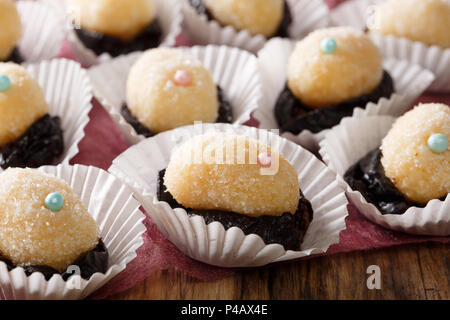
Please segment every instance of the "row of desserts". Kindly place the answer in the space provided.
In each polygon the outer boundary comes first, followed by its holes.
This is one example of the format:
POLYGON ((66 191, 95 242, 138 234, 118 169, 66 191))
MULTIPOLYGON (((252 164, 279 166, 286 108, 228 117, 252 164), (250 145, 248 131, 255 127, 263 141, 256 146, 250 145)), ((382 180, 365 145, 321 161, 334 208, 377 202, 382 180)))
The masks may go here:
MULTIPOLYGON (((245 123, 252 115, 259 121, 266 110, 260 112, 260 104, 270 105, 266 100, 273 100, 272 106, 267 108, 277 124, 271 126, 266 129, 280 128, 284 132, 296 134, 306 131, 320 134, 338 124, 343 118, 352 116, 360 110, 368 115, 401 115, 430 83, 434 77, 429 71, 400 62, 395 62, 389 71, 385 70, 378 49, 364 33, 351 28, 340 27, 324 29, 313 32, 294 46, 288 43, 290 49, 285 52, 288 57, 279 59, 277 67, 272 70, 264 70, 264 82, 260 80, 260 68, 265 66, 249 54, 235 49, 214 46, 172 49, 151 49, 144 53, 135 53, 106 62, 89 70, 96 94, 105 104, 131 138, 137 138, 132 143, 161 132, 199 121, 206 123, 219 122, 245 123), (281 75, 282 81, 271 86, 271 75, 281 75), (262 90, 278 97, 263 100, 262 90), (400 73, 406 68, 407 74, 400 73)), ((52 117, 43 117, 48 111, 47 103, 39 85, 24 68, 14 64, 2 63, 2 89, 5 107, 2 161, 2 167, 15 166, 30 166, 35 167, 51 163, 63 153, 63 139, 61 129, 52 117), (38 163, 27 150, 34 140, 47 141, 49 154, 38 163), (33 92, 34 105, 27 103, 28 96, 20 95, 24 92, 33 92), (23 110, 16 111, 16 105, 23 105, 23 110), (33 127, 47 128, 38 130, 33 127)), ((260 62, 268 59, 268 53, 263 52, 260 62)))
MULTIPOLYGON (((181 30, 181 24, 184 18, 184 30, 197 44, 220 44, 234 46, 255 52, 262 48, 266 40, 273 37, 284 37, 294 39, 302 38, 311 31, 329 25, 349 25, 362 30, 368 26, 375 41, 382 49, 383 53, 403 59, 408 58, 416 63, 420 62, 435 73, 442 70, 446 57, 439 57, 438 52, 433 52, 433 60, 445 59, 439 62, 429 60, 429 54, 422 52, 431 49, 448 49, 448 4, 442 0, 387 1, 383 0, 351 0, 340 6, 329 15, 326 4, 321 0, 282 0, 246 1, 244 6, 237 1, 168 0, 160 2, 156 0, 134 0, 123 3, 104 0, 97 4, 87 1, 72 0, 68 1, 46 0, 41 4, 28 1, 19 1, 19 9, 22 19, 24 38, 19 44, 26 47, 15 51, 15 57, 25 54, 27 61, 32 55, 32 61, 53 57, 57 54, 66 26, 71 24, 69 35, 76 52, 82 51, 78 57, 82 62, 86 59, 97 62, 101 61, 105 55, 113 56, 146 49, 160 45, 171 46, 175 44, 175 39, 181 30), (384 42, 388 37, 377 38, 376 34, 389 35, 400 41, 392 41, 384 42), (51 13, 45 3, 61 10, 51 13), (404 40, 409 40, 411 46, 403 47, 404 40), (88 50, 91 54, 84 54, 80 46, 88 50), (49 51, 39 57, 37 51, 49 51), (263 41, 252 41, 259 36, 263 41), (421 43, 427 47, 417 48, 421 43)), ((11 0, 3 0, 2 21, 2 61, 9 55, 20 39, 20 20, 11 11, 11 0)))
POLYGON ((430 89, 434 91, 449 91, 449 79, 447 71, 450 62, 449 41, 447 33, 449 8, 445 0, 416 0, 412 5, 408 1, 358 0, 348 1, 329 15, 325 3, 321 0, 265 0, 264 5, 259 1, 246 1, 244 6, 237 1, 177 1, 135 0, 122 3, 115 1, 103 1, 95 4, 88 1, 72 0, 68 1, 48 0, 39 3, 19 1, 19 10, 22 17, 23 33, 21 38, 19 16, 12 11, 11 0, 3 0, 2 45, 0 54, 2 61, 15 50, 12 58, 36 61, 56 56, 66 31, 78 59, 88 66, 118 55, 159 46, 174 46, 184 20, 183 31, 198 44, 220 44, 240 47, 255 53, 264 46, 268 38, 281 37, 296 39, 303 37, 313 30, 329 25, 350 25, 362 30, 369 26, 371 38, 381 50, 385 58, 397 58, 421 65, 435 74, 436 78, 430 89))
POLYGON ((381 50, 384 57, 403 59, 423 66, 436 74, 436 80, 430 88, 435 91, 449 91, 449 78, 446 72, 450 62, 448 27, 448 17, 450 10, 445 0, 408 1, 360 0, 348 1, 329 14, 324 0, 267 0, 261 1, 247 0, 244 4, 240 1, 202 1, 198 0, 168 1, 145 0, 127 2, 127 7, 123 8, 117 3, 112 4, 107 1, 94 5, 87 1, 70 0, 66 7, 61 6, 64 2, 56 1, 60 7, 61 17, 76 23, 76 27, 70 30, 69 35, 78 58, 86 65, 96 64, 110 57, 138 50, 145 50, 160 44, 170 46, 175 44, 175 37, 181 30, 179 25, 183 20, 183 31, 197 44, 205 45, 210 44, 234 46, 256 53, 262 48, 268 39, 276 37, 287 39, 301 39, 313 30, 331 25, 340 26, 352 26, 362 31, 369 27, 371 38, 381 50), (141 10, 143 6, 150 6, 151 10, 141 10), (124 19, 127 17, 139 17, 139 19, 124 19), (116 19, 119 11, 122 19, 116 19), (71 12, 68 18, 63 13, 71 12), (141 39, 145 36, 148 40, 146 42, 141 39))

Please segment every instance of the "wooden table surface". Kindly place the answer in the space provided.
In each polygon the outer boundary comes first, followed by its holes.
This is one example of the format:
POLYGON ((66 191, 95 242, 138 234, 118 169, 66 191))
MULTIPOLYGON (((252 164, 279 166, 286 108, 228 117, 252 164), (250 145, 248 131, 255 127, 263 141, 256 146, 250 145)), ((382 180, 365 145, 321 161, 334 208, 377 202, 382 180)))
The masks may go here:
POLYGON ((239 271, 232 276, 217 282, 204 282, 193 279, 180 272, 172 270, 157 272, 133 288, 123 293, 112 296, 111 299, 299 299, 450 299, 450 248, 448 244, 427 243, 422 244, 394 247, 370 251, 339 254, 297 262, 280 264, 264 268, 239 271), (366 283, 369 276, 366 272, 369 265, 379 265, 381 272, 381 290, 368 290, 366 283))

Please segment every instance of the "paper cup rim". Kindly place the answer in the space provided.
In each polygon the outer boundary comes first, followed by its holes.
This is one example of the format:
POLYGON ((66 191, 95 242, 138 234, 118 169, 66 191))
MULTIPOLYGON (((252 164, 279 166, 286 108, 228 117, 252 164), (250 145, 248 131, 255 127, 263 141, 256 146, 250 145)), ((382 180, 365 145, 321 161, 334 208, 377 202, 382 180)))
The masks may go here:
MULTIPOLYGON (((381 123, 395 122, 395 118, 391 116, 373 116, 362 119, 355 119, 349 118, 345 119, 340 125, 335 127, 325 134, 325 138, 320 143, 320 148, 319 152, 326 165, 337 174, 337 178, 345 189, 347 194, 351 196, 351 201, 358 201, 355 204, 363 215, 370 220, 386 228, 413 234, 425 235, 450 236, 450 231, 444 234, 433 232, 419 225, 414 217, 419 215, 423 212, 439 204, 443 206, 450 203, 450 192, 445 198, 445 200, 435 199, 428 201, 425 207, 410 206, 403 214, 382 214, 374 204, 366 200, 364 196, 358 191, 351 188, 340 173, 338 173, 334 164, 334 160, 330 155, 328 149, 328 140, 330 136, 336 136, 336 130, 346 126, 354 126, 362 121, 371 124, 377 122, 378 126, 381 123), (414 222, 412 225, 410 222, 411 218, 414 222), (368 206, 370 210, 366 209, 368 206)), ((450 213, 446 221, 439 220, 434 222, 426 221, 421 221, 422 226, 437 224, 445 222, 450 226, 450 213)))
MULTIPOLYGON (((135 236, 135 243, 127 249, 127 254, 123 256, 119 263, 109 265, 107 270, 105 273, 97 272, 91 275, 90 279, 86 280, 79 275, 70 276, 70 280, 74 279, 79 281, 83 284, 84 290, 87 288, 88 284, 97 279, 106 280, 114 273, 114 276, 125 270, 126 266, 137 257, 137 250, 144 244, 143 235, 146 231, 143 221, 145 220, 145 215, 139 210, 140 204, 135 198, 132 198, 137 204, 132 214, 138 217, 136 224, 142 225, 141 229, 135 236)), ((64 170, 70 170, 72 174, 79 168, 84 168, 89 171, 93 170, 97 174, 106 174, 108 179, 112 179, 125 187, 131 198, 133 194, 132 190, 116 177, 105 170, 95 167, 76 164, 77 165, 60 164, 56 166, 43 166, 34 170, 48 174, 64 180, 70 184, 71 183, 57 174, 57 173, 64 170)), ((46 283, 61 282, 65 285, 61 290, 67 290, 67 281, 65 281, 59 273, 54 274, 50 279, 46 280, 44 275, 40 272, 36 271, 27 276, 23 267, 21 266, 16 266, 7 272, 10 274, 21 273, 26 279, 37 278, 46 283)), ((5 270, 8 270, 6 263, 4 261, 0 261, 0 267, 5 270)), ((110 256, 111 251, 107 247, 110 256)), ((103 284, 95 290, 97 290, 106 283, 103 284)), ((0 285, 0 292, 2 289, 0 285)), ((109 282, 112 278, 108 280, 109 282)), ((92 292, 87 293, 91 294, 92 292)))
MULTIPOLYGON (((196 45, 191 47, 183 46, 172 48, 177 50, 196 51, 200 51, 207 52, 208 50, 220 52, 221 50, 225 51, 229 54, 236 52, 240 55, 254 61, 255 65, 254 71, 256 76, 255 85, 256 90, 255 97, 255 104, 246 110, 239 118, 244 117, 233 122, 244 123, 250 120, 253 113, 260 108, 261 102, 263 98, 263 87, 256 57, 247 51, 235 47, 231 47, 224 45, 215 45, 211 44, 206 46, 196 45)), ((131 137, 129 143, 134 144, 138 143, 146 139, 145 135, 139 134, 135 130, 116 109, 106 96, 99 93, 94 84, 93 86, 94 96, 108 112, 121 129, 125 131, 127 137, 131 137)), ((135 60, 132 65, 147 51, 139 51, 128 54, 119 56, 108 61, 103 62, 88 69, 88 75, 92 72, 107 65, 122 61, 135 60)), ((226 92, 226 88, 221 88, 226 92)), ((235 117, 235 112, 232 116, 235 117)))
POLYGON ((437 49, 446 52, 450 52, 450 48, 445 48, 438 45, 430 45, 423 42, 417 40, 413 40, 408 38, 394 35, 390 34, 387 35, 379 33, 373 32, 368 32, 368 36, 370 37, 394 39, 404 41, 416 46, 420 46, 429 49, 427 50, 433 49, 437 49))
MULTIPOLYGON (((298 258, 326 252, 330 246, 339 242, 339 236, 342 231, 346 229, 346 224, 345 220, 348 215, 348 201, 343 187, 336 179, 335 173, 327 167, 311 153, 307 150, 292 142, 266 130, 239 125, 223 124, 205 124, 203 133, 212 130, 219 132, 232 132, 236 134, 253 137, 264 133, 269 135, 270 139, 274 139, 286 145, 294 150, 301 153, 304 157, 308 157, 308 161, 315 164, 320 167, 322 173, 327 175, 329 179, 337 183, 330 183, 335 193, 331 198, 327 198, 326 203, 339 199, 337 206, 332 208, 322 213, 325 209, 313 207, 314 213, 329 214, 334 211, 338 212, 334 218, 334 222, 333 237, 327 237, 327 242, 325 246, 321 247, 302 248, 298 251, 289 250, 285 250, 283 246, 277 243, 265 244, 261 237, 255 234, 249 234, 245 235, 243 231, 236 226, 226 229, 220 222, 216 221, 206 225, 203 217, 197 216, 190 217, 184 208, 179 208, 172 209, 169 204, 163 201, 159 201, 155 192, 152 192, 145 186, 125 175, 118 164, 130 151, 137 150, 144 148, 151 142, 165 139, 175 132, 189 132, 190 137, 198 135, 192 125, 179 128, 161 133, 151 138, 149 138, 131 147, 115 159, 108 171, 115 175, 129 185, 140 198, 148 200, 147 205, 150 201, 155 207, 163 208, 172 212, 174 216, 182 216, 183 219, 187 219, 191 223, 196 219, 204 224, 208 229, 210 225, 214 224, 224 232, 231 230, 238 231, 239 235, 243 239, 255 239, 266 248, 276 248, 280 253, 277 258, 263 264, 235 265, 224 265, 205 260, 200 261, 210 264, 226 267, 250 267, 259 266, 281 261, 297 259, 298 258)), ((308 186, 303 186, 302 190, 309 201, 314 202, 315 196, 309 197, 306 195, 310 192, 308 186)), ((153 210, 146 208, 145 200, 141 202, 150 216, 155 217, 153 210)), ((299 178, 302 172, 306 172, 306 168, 295 168, 299 178)), ((171 242, 170 234, 165 234, 164 228, 161 229, 171 242)), ((195 259, 200 260, 189 253, 182 251, 195 259)), ((297 154, 294 159, 298 159, 301 156, 297 154)), ((210 244, 211 240, 204 240, 210 244)), ((313 217, 311 224, 315 222, 313 217)), ((306 232, 311 228, 310 224, 306 232)), ((304 244, 305 239, 303 239, 302 247, 304 244)), ((310 186, 317 182, 311 183, 310 181, 310 186)), ((171 150, 177 147, 174 145, 171 150)), ((322 218, 324 216, 319 216, 318 219, 322 218)), ((161 145, 161 141, 156 143, 161 145)), ((169 161, 164 159, 165 162, 169 161)))

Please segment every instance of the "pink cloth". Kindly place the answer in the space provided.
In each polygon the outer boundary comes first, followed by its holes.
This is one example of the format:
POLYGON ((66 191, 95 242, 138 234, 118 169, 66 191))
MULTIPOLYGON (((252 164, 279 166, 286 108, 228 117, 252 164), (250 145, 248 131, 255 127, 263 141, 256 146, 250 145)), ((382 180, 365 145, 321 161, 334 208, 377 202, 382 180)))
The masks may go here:
MULTIPOLYGON (((106 285, 91 296, 91 298, 98 299, 129 289, 146 278, 155 271, 173 268, 201 280, 214 281, 230 275, 234 270, 209 266, 191 259, 183 254, 163 236, 151 219, 148 216, 144 223, 148 229, 144 236, 144 244, 138 251, 138 257, 128 265, 126 269, 106 285)), ((91 121, 85 129, 86 135, 79 145, 80 152, 71 162, 96 166, 107 170, 113 159, 129 147, 116 125, 98 102, 94 101, 94 107, 90 114, 91 121)), ((350 214, 346 220, 347 229, 340 234, 340 243, 332 246, 326 254, 332 254, 336 253, 377 248, 396 245, 429 241, 450 242, 450 237, 419 237, 391 231, 383 228, 365 219, 353 205, 349 205, 350 214)), ((438 101, 450 104, 450 95, 425 95, 418 100, 423 101, 438 101)), ((61 56, 74 59, 66 42, 62 51, 61 56)), ((328 0, 329 5, 333 7, 344 0, 328 0)), ((180 38, 180 42, 186 43, 186 39, 180 38)))

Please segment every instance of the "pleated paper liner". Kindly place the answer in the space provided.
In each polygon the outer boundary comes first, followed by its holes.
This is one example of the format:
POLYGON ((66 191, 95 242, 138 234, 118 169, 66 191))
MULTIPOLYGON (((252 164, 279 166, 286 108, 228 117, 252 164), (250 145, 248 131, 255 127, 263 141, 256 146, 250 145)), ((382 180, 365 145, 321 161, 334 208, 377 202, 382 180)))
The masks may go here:
MULTIPOLYGON (((231 102, 233 114, 233 122, 241 124, 249 120, 252 112, 260 106, 263 93, 257 60, 253 55, 245 51, 230 47, 209 45, 205 47, 197 46, 190 48, 180 48, 176 50, 183 50, 191 56, 200 60, 205 67, 210 70, 214 80, 224 91, 224 95, 231 102)), ((145 139, 144 135, 138 135, 131 125, 120 114, 122 104, 126 99, 126 84, 129 70, 142 53, 134 53, 110 60, 92 68, 88 71, 94 90, 94 94, 108 111, 113 119, 118 125, 129 143, 134 144, 145 139)))
POLYGON ((338 126, 327 132, 324 139, 320 143, 320 152, 325 163, 336 172, 341 183, 345 186, 347 195, 365 217, 374 222, 386 228, 413 234, 423 235, 446 236, 450 235, 450 195, 443 201, 437 199, 429 202, 425 208, 411 207, 403 215, 382 214, 375 206, 367 201, 360 192, 352 190, 342 177, 349 168, 371 151, 378 147, 396 119, 389 116, 375 116, 362 119, 347 118, 338 126))
MULTIPOLYGON (((181 27, 183 18, 181 4, 179 0, 155 0, 156 8, 156 15, 161 25, 163 33, 163 38, 160 46, 167 47, 175 46, 176 38, 181 32, 181 27)), ((113 58, 107 53, 103 53, 102 55, 98 56, 91 50, 85 47, 83 43, 79 40, 66 12, 65 5, 65 0, 45 0, 46 2, 50 2, 58 11, 59 15, 66 21, 67 31, 67 36, 73 51, 78 60, 85 66, 90 66, 95 65, 101 62, 107 61, 113 58)))
POLYGON ((96 273, 88 280, 83 279, 78 275, 71 277, 68 281, 64 281, 60 275, 55 275, 47 282, 42 273, 36 272, 27 277, 22 267, 8 271, 5 263, 0 261, 0 299, 83 299, 105 284, 119 273, 124 270, 127 264, 137 256, 136 251, 143 243, 142 235, 146 229, 142 222, 145 215, 139 210, 140 204, 133 197, 132 191, 119 180, 107 172, 97 168, 78 165, 73 166, 65 165, 41 167, 39 170, 53 175, 66 181, 80 198, 99 226, 102 239, 109 252, 108 271, 104 274, 96 273))
POLYGON ((79 63, 65 59, 56 59, 48 61, 43 61, 39 63, 26 65, 26 70, 36 79, 43 90, 49 107, 48 114, 53 117, 56 116, 60 117, 61 123, 61 128, 63 132, 64 150, 57 163, 64 163, 68 164, 70 160, 76 156, 79 151, 78 144, 85 137, 84 129, 89 121, 89 113, 92 108, 92 90, 86 70, 82 69, 79 63))
MULTIPOLYGON (((205 45, 210 44, 226 45, 243 49, 255 53, 262 48, 267 40, 264 36, 260 35, 253 36, 246 30, 239 31, 231 26, 222 26, 215 20, 208 21, 206 15, 199 15, 195 9, 190 5, 189 0, 180 0, 183 2, 184 24, 186 32, 195 44, 205 45)), ((327 4, 322 0, 286 0, 290 8, 293 20, 289 30, 290 37, 298 39, 303 37, 313 30, 327 26, 329 10, 327 4)))
POLYGON ((347 207, 348 203, 342 186, 336 179, 336 175, 309 152, 301 147, 268 131, 250 127, 226 124, 204 124, 201 131, 195 126, 188 126, 162 133, 152 138, 147 139, 130 148, 115 159, 109 171, 128 184, 135 190, 135 195, 167 238, 183 252, 194 259, 213 265, 228 267, 247 267, 260 266, 275 262, 284 261, 326 252, 331 245, 339 242, 339 233, 345 229, 345 219, 348 214, 347 207), (158 201, 156 196, 158 172, 167 167, 172 151, 188 138, 210 131, 232 133, 251 137, 270 144, 279 146, 279 150, 297 171, 300 186, 307 199, 311 202, 314 212, 313 219, 307 231, 300 251, 287 251, 279 244, 267 244, 256 234, 245 235, 240 228, 234 227, 227 230, 218 221, 207 225, 202 217, 198 216, 189 217, 186 211, 180 208, 172 209, 168 203, 158 201))
POLYGON ((42 3, 31 1, 18 1, 17 6, 22 22, 22 37, 19 43, 19 50, 25 61, 31 63, 49 59, 56 57, 59 53, 65 36, 64 25, 63 21, 57 16, 52 8, 42 3))
MULTIPOLYGON (((424 43, 409 40, 409 39, 392 36, 385 36, 380 34, 370 33, 371 38, 380 49, 384 58, 392 58, 406 60, 414 64, 418 64, 431 71, 435 74, 436 78, 429 88, 429 91, 438 92, 450 92, 450 49, 446 49, 438 46, 430 46, 424 43)), ((351 0, 337 7, 331 14, 331 23, 334 25, 350 25, 362 30, 366 28, 367 24, 371 23, 376 11, 376 5, 381 3, 383 0, 351 0)))
MULTIPOLYGON (((398 116, 404 113, 419 96, 427 89, 434 79, 434 75, 429 71, 420 66, 404 60, 388 59, 384 59, 383 65, 384 69, 388 71, 394 80, 395 92, 389 99, 385 98, 381 98, 377 103, 369 103, 363 108, 354 108, 353 117, 361 117, 377 115, 387 115, 398 116)), ((258 57, 264 89, 265 96, 262 108, 264 111, 255 113, 254 117, 261 123, 259 127, 269 129, 278 128, 274 113, 274 108, 279 95, 283 89, 286 83, 286 73, 288 60, 297 42, 284 39, 276 38, 269 41, 262 50, 258 53, 258 57)), ((287 138, 311 150, 317 150, 318 144, 323 138, 327 130, 315 134, 307 130, 303 130, 300 134, 296 135, 289 133, 282 134, 287 138)))

